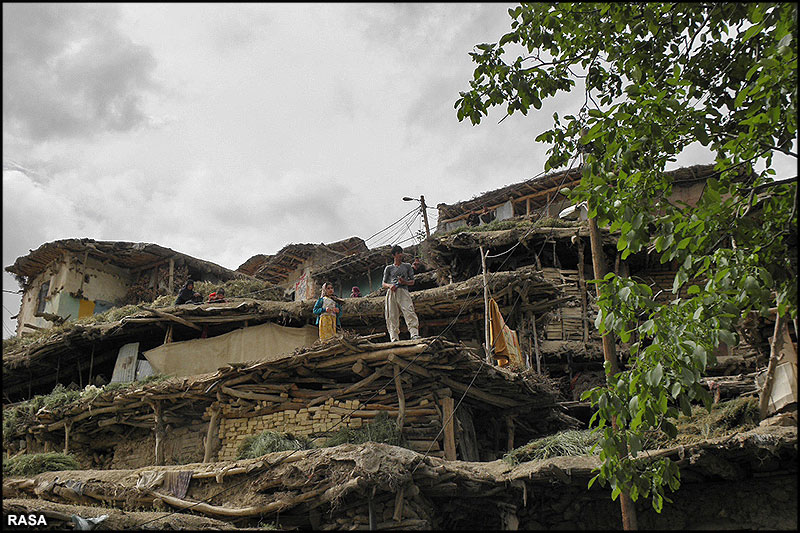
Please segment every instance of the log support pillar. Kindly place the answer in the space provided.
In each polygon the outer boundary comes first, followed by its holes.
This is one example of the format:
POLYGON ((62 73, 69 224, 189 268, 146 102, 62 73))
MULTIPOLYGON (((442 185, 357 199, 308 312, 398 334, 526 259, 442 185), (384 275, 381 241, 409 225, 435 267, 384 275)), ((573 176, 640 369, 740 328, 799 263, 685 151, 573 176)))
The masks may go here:
POLYGON ((153 410, 154 414, 155 453, 155 465, 164 465, 164 453, 165 427, 162 415, 161 403, 158 400, 149 404, 153 410))
POLYGON ((456 450, 454 424, 454 401, 452 397, 445 397, 441 400, 444 434, 444 444, 445 460, 456 460, 456 450))
POLYGON ((216 402, 212 405, 212 409, 205 443, 204 457, 203 462, 206 463, 212 462, 213 455, 218 445, 218 440, 221 410, 218 403, 216 402))

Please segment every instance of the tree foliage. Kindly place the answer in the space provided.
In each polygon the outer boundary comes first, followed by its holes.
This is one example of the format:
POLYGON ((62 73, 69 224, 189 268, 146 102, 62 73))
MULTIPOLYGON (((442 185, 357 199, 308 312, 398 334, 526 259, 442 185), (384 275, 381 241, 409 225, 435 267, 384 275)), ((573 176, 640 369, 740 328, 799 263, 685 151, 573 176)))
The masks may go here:
POLYGON ((505 106, 506 115, 543 108, 545 100, 576 88, 584 91, 584 103, 574 115, 553 115, 553 126, 535 139, 550 144, 545 170, 564 167, 582 152, 582 183, 569 194, 574 201, 588 201, 590 216, 619 234, 618 249, 622 259, 636 253, 653 253, 678 268, 669 304, 658 303, 649 285, 611 273, 601 280, 597 326, 601 332, 612 331, 631 346, 626 370, 607 377, 607 386, 586 392, 597 410, 591 422, 599 430, 602 465, 596 479, 610 484, 613 495, 650 496, 655 509, 661 511, 666 487, 678 488, 681 474, 670 461, 637 462, 644 432, 655 427, 673 435, 678 412, 691 413, 691 402, 711 403, 699 380, 720 345, 735 346, 739 341, 736 326, 749 313, 767 316, 771 308, 797 318, 797 176, 774 176, 773 158, 777 152, 797 159, 797 6, 793 3, 561 3, 522 5, 509 10, 512 30, 492 44, 479 44, 470 55, 476 65, 470 86, 455 103, 458 119, 478 124, 493 106, 505 106), (715 171, 695 206, 670 202, 673 183, 664 171, 684 149, 697 142, 715 154, 715 171))

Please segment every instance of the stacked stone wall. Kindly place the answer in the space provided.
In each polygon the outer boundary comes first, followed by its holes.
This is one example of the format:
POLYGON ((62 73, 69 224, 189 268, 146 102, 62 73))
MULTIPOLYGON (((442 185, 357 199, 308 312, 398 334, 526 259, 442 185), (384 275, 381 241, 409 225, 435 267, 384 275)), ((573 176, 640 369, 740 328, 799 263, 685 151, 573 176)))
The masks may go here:
POLYGON ((336 400, 330 397, 324 404, 295 410, 287 410, 259 416, 247 417, 226 417, 224 408, 219 431, 221 446, 218 456, 219 461, 236 459, 240 446, 247 437, 269 430, 284 433, 290 433, 295 436, 317 439, 346 427, 353 429, 361 428, 367 421, 358 416, 358 410, 349 417, 344 416, 360 406, 359 400, 336 400))

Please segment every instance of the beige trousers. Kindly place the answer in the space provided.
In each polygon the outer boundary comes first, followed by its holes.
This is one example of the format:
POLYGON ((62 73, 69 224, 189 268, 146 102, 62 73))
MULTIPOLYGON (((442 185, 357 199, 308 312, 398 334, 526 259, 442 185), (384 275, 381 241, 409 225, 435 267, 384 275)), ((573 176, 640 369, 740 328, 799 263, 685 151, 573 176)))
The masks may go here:
POLYGON ((403 289, 399 289, 395 291, 388 290, 386 294, 385 305, 385 315, 388 333, 392 342, 399 340, 399 320, 401 311, 406 322, 409 332, 412 337, 419 336, 418 325, 419 325, 418 318, 415 312, 412 300, 408 290, 403 289))

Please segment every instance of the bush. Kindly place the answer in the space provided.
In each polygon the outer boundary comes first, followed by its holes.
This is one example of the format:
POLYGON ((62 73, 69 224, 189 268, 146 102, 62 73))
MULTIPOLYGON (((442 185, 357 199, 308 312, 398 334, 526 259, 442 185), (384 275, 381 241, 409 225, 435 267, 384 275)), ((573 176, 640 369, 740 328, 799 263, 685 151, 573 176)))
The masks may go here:
POLYGON ((506 454, 502 459, 508 463, 514 465, 533 460, 539 460, 559 456, 571 456, 592 455, 591 447, 597 442, 599 435, 590 430, 566 430, 549 436, 531 441, 527 444, 506 454))
POLYGON ((389 418, 388 414, 383 412, 378 414, 372 422, 361 428, 356 429, 352 428, 344 427, 327 439, 324 446, 334 446, 345 443, 359 444, 370 441, 380 443, 384 443, 399 446, 403 446, 405 443, 400 430, 395 421, 389 418))
POLYGON ((3 474, 13 476, 31 476, 48 471, 75 470, 80 468, 79 464, 75 458, 71 455, 57 452, 48 452, 50 453, 26 454, 13 458, 3 460, 3 474))
POLYGON ((266 454, 280 451, 293 450, 309 449, 311 444, 305 439, 299 439, 294 437, 290 434, 270 431, 265 431, 255 435, 248 436, 239 447, 237 451, 237 459, 247 459, 260 457, 266 454))

